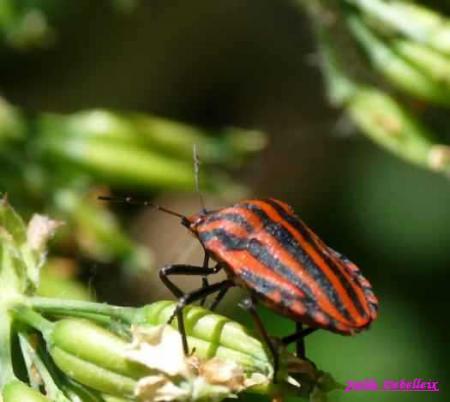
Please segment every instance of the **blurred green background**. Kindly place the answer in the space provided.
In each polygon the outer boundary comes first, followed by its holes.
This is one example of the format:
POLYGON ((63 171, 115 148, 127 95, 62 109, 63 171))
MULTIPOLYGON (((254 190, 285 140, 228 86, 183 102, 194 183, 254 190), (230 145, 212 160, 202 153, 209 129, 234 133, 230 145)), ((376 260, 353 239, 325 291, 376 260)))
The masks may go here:
MULTIPOLYGON (((215 2, 162 0, 134 2, 130 1, 72 1, 46 2, 54 34, 47 48, 23 51, 4 47, 0 53, 0 91, 8 101, 23 108, 31 115, 37 112, 69 112, 98 107, 151 113, 209 128, 233 126, 260 130, 269 134, 269 143, 265 150, 233 175, 248 185, 254 196, 279 198, 291 204, 302 218, 330 245, 358 263, 372 283, 380 300, 380 315, 370 331, 350 339, 321 331, 307 339, 307 350, 310 358, 340 381, 374 378, 380 381, 418 378, 439 381, 441 391, 437 393, 332 393, 330 401, 448 401, 450 396, 446 388, 450 381, 448 312, 450 307, 448 272, 450 264, 450 188, 448 179, 405 163, 375 146, 349 126, 338 113, 327 106, 309 22, 291 2, 260 0, 215 2)), ((187 232, 169 217, 125 208, 127 226, 143 241, 153 248, 157 264, 169 263, 191 249, 191 240, 187 232), (151 235, 153 230, 181 241, 170 244, 151 235)), ((114 267, 101 268, 92 265, 84 276, 99 298, 122 303, 140 303, 161 297, 160 285, 154 280, 133 299, 133 291, 116 286, 114 267)), ((161 194, 165 202, 188 214, 200 208, 196 196, 188 194, 161 194)), ((284 334, 294 328, 291 323, 265 311, 264 315, 272 333, 284 334)), ((221 309, 241 319, 243 314, 234 307, 236 298, 230 297, 221 309)), ((220 200, 206 198, 207 204, 222 205, 220 200)), ((199 255, 190 258, 201 260, 199 255)))

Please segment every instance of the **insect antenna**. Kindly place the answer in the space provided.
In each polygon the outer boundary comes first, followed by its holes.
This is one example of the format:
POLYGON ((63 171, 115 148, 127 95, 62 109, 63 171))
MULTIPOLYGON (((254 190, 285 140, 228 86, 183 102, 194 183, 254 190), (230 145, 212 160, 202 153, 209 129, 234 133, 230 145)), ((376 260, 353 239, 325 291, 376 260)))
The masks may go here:
POLYGON ((118 196, 98 196, 98 200, 107 201, 114 203, 119 203, 133 205, 137 205, 149 207, 180 218, 184 221, 187 221, 187 217, 184 215, 149 201, 145 200, 137 200, 130 196, 126 196, 122 197, 118 196))
POLYGON ((203 195, 200 190, 199 175, 201 162, 198 153, 197 145, 195 143, 193 146, 193 151, 194 171, 195 185, 195 189, 200 201, 201 207, 201 213, 206 215, 207 211, 203 195))

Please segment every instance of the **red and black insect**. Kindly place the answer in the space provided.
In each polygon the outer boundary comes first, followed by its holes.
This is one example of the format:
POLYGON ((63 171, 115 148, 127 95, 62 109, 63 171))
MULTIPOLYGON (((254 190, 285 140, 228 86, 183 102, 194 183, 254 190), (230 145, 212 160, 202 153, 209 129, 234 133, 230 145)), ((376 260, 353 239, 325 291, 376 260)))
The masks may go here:
POLYGON ((182 335, 184 348, 188 352, 182 309, 188 304, 217 293, 211 309, 215 308, 230 287, 237 286, 245 288, 251 296, 242 304, 252 315, 261 334, 272 352, 275 372, 278 367, 278 353, 257 314, 255 307, 256 302, 261 302, 271 309, 294 320, 297 324, 297 332, 282 339, 284 345, 296 341, 298 354, 304 358, 304 336, 320 328, 346 335, 351 335, 366 329, 377 316, 378 302, 370 284, 363 276, 357 266, 340 254, 329 247, 304 223, 297 217, 291 207, 276 199, 254 199, 240 202, 230 207, 213 211, 202 210, 199 214, 188 217, 148 203, 154 207, 181 218, 181 223, 198 238, 205 251, 204 266, 170 265, 161 268, 160 278, 179 301, 171 320, 177 316, 179 329, 182 335), (171 275, 198 275, 203 277, 203 287, 190 293, 185 293, 170 280, 171 275), (206 277, 224 269, 228 279, 210 285, 206 277), (217 263, 209 268, 209 259, 217 263), (302 324, 307 324, 308 328, 302 330, 302 324))

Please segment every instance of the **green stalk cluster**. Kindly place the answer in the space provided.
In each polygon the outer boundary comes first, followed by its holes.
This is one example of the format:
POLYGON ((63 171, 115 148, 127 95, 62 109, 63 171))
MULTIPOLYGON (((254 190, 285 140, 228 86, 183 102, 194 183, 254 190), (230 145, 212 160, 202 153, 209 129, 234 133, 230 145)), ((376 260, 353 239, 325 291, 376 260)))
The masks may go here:
POLYGON ((426 120, 429 114, 448 116, 450 107, 450 18, 437 10, 413 2, 396 0, 336 0, 329 2, 316 2, 314 7, 307 5, 316 27, 322 58, 322 68, 328 87, 329 98, 337 106, 344 107, 350 118, 361 131, 381 146, 402 158, 425 168, 450 175, 450 147, 448 143, 450 126, 431 127, 435 122, 426 120), (349 69, 345 70, 347 54, 355 60, 355 53, 359 58, 349 69))
POLYGON ((408 94, 424 101, 428 101, 443 106, 450 106, 450 75, 445 74, 450 70, 450 58, 436 52, 417 43, 400 39, 396 39, 389 43, 385 42, 373 32, 359 17, 353 15, 348 18, 348 24, 351 32, 365 50, 374 68, 394 86, 408 94), (419 48, 428 52, 421 68, 417 63, 419 48), (427 61, 429 65, 428 71, 424 71, 423 66, 427 61), (445 75, 435 74, 440 69, 445 75))
POLYGON ((445 55, 450 56, 450 21, 448 17, 438 11, 413 2, 405 1, 365 0, 346 0, 350 3, 353 3, 365 16, 373 19, 373 24, 379 29, 384 31, 388 28, 393 32, 401 35, 415 42, 423 44, 445 55))
MULTIPOLYGON (((257 371, 265 375, 269 375, 271 370, 270 357, 260 341, 254 338, 245 327, 223 316, 212 313, 205 309, 197 306, 189 306, 185 312, 185 324, 189 333, 188 342, 191 348, 195 349, 197 356, 206 359, 216 356, 225 358, 229 357, 235 359, 249 372, 257 371)), ((136 324, 160 325, 166 323, 173 313, 176 303, 172 301, 160 301, 139 310, 134 320, 136 324)), ((176 320, 172 325, 177 328, 176 320)))
POLYGON ((132 397, 138 379, 150 374, 145 368, 127 359, 125 353, 128 342, 110 331, 88 320, 76 319, 62 319, 54 324, 47 340, 49 352, 55 363, 62 371, 68 373, 71 378, 82 384, 98 391, 114 395, 132 397))
POLYGON ((39 402, 50 401, 63 402, 190 401, 221 400, 244 391, 268 395, 297 394, 307 398, 310 393, 315 398, 330 390, 338 388, 338 384, 330 380, 330 376, 316 370, 310 363, 297 359, 296 363, 303 375, 295 387, 289 369, 293 360, 285 351, 282 361, 285 366, 281 372, 276 385, 272 383, 273 370, 270 356, 263 344, 241 325, 223 316, 211 312, 201 307, 189 306, 184 311, 188 340, 195 353, 189 357, 184 355, 180 335, 176 329, 166 325, 176 306, 176 301, 162 301, 138 308, 122 307, 94 302, 35 297, 39 275, 46 253, 46 242, 56 227, 54 222, 42 216, 33 218, 27 227, 4 199, 0 204, 0 391, 3 402, 39 402), (309 367, 310 373, 305 378, 303 365, 309 367), (16 365, 16 361, 23 361, 24 365, 16 365))
MULTIPOLYGON (((37 130, 40 134, 35 144, 43 161, 50 162, 55 169, 70 166, 77 169, 77 174, 90 174, 98 181, 123 187, 165 189, 192 191, 195 185, 192 164, 192 156, 194 143, 198 147, 202 162, 212 165, 236 166, 243 162, 248 155, 261 150, 265 143, 265 138, 261 132, 228 128, 214 134, 187 124, 180 123, 157 117, 140 114, 118 114, 103 110, 94 110, 66 116, 62 115, 43 115, 37 119, 37 130)), ((226 185, 220 177, 213 175, 211 166, 207 171, 202 172, 202 184, 205 190, 219 190, 226 185)))

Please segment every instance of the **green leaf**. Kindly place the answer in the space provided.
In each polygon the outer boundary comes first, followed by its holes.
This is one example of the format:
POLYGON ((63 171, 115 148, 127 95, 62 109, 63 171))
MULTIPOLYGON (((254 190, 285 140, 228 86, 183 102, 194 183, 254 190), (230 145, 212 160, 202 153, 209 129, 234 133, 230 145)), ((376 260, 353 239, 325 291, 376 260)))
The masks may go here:
POLYGON ((23 221, 20 216, 16 213, 9 203, 7 198, 5 195, 0 201, 0 236, 2 236, 2 229, 3 231, 3 239, 6 236, 5 231, 9 234, 11 239, 18 247, 26 242, 27 238, 26 233, 26 227, 23 221))

